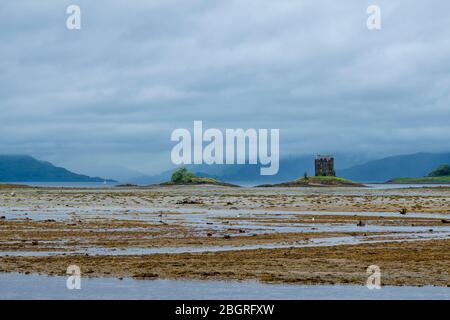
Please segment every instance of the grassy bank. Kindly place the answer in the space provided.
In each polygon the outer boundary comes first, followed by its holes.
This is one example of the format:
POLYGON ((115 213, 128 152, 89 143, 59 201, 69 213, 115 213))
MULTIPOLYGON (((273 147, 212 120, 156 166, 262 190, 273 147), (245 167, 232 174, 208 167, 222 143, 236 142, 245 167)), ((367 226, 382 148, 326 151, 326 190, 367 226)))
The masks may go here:
POLYGON ((450 184, 450 176, 445 176, 441 177, 431 177, 411 178, 396 178, 389 181, 387 182, 389 183, 410 184, 450 184))

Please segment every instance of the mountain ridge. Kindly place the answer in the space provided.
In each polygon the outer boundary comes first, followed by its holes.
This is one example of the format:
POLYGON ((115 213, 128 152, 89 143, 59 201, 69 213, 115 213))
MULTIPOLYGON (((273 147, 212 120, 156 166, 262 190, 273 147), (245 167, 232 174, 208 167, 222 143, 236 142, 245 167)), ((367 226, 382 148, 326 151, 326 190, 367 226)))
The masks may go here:
MULTIPOLYGON (((421 177, 437 166, 446 163, 450 163, 450 153, 430 153, 421 152, 409 154, 390 156, 368 161, 345 168, 345 164, 350 162, 341 160, 341 156, 337 155, 334 162, 337 164, 336 172, 338 176, 357 182, 386 182, 397 177, 421 177)), ((314 155, 308 156, 291 156, 280 160, 280 170, 278 174, 273 176, 260 176, 259 171, 260 165, 191 165, 185 166, 199 176, 213 178, 232 183, 247 182, 251 182, 255 184, 274 183, 279 183, 299 178, 306 172, 310 176, 314 176, 314 155)), ((157 182, 166 180, 174 170, 167 170, 158 175, 147 177, 147 181, 157 182)))
POLYGON ((105 181, 110 182, 115 182, 114 180, 99 178, 101 177, 92 177, 72 172, 64 168, 55 166, 51 162, 38 160, 31 156, 27 155, 0 155, 0 182, 101 182, 105 181))
MULTIPOLYGON (((408 177, 415 178, 422 177, 438 166, 450 162, 450 152, 436 153, 419 152, 411 154, 389 156, 382 158, 363 162, 347 167, 346 165, 360 161, 337 154, 335 158, 336 172, 338 176, 358 182, 385 182, 398 177, 408 177)), ((191 165, 185 166, 200 177, 212 178, 230 183, 248 183, 253 184, 280 183, 296 179, 303 176, 305 172, 310 176, 314 176, 314 156, 291 156, 280 159, 280 170, 276 176, 260 176, 260 165, 191 165)), ((0 182, 102 182, 106 179, 75 173, 64 168, 55 166, 47 161, 41 161, 27 155, 0 155, 0 182)), ((121 182, 143 184, 161 183, 169 180, 171 175, 176 168, 164 171, 156 175, 149 175, 121 180, 121 182)), ((116 182, 107 178, 107 182, 116 182)))
POLYGON ((408 177, 415 178, 422 177, 427 174, 433 169, 441 164, 450 163, 450 153, 430 153, 420 152, 411 154, 390 156, 375 160, 346 169, 341 170, 337 170, 338 175, 348 179, 363 182, 385 182, 392 179, 400 177, 408 177))

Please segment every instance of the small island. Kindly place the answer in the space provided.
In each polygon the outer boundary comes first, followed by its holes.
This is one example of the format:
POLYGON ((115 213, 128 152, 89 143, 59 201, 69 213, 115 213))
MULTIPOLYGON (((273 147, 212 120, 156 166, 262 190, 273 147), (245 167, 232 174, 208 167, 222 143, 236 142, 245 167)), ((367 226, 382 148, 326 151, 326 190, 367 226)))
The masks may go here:
POLYGON ((307 176, 298 179, 282 183, 274 184, 266 184, 256 186, 258 187, 364 187, 364 185, 360 183, 354 182, 350 180, 338 177, 330 176, 321 176, 307 177, 307 176))
POLYGON ((446 164, 443 164, 429 173, 426 177, 410 178, 396 178, 388 181, 387 183, 396 184, 450 184, 450 165, 446 164))
POLYGON ((334 158, 330 155, 325 156, 317 155, 315 161, 315 177, 308 177, 307 173, 305 172, 303 177, 291 181, 275 184, 264 184, 256 187, 364 187, 364 185, 344 178, 336 177, 334 166, 334 158))
POLYGON ((219 181, 213 178, 203 177, 196 176, 196 175, 187 169, 183 167, 178 169, 173 173, 169 182, 165 182, 160 184, 162 186, 188 185, 210 185, 230 187, 238 187, 240 186, 228 183, 219 181))

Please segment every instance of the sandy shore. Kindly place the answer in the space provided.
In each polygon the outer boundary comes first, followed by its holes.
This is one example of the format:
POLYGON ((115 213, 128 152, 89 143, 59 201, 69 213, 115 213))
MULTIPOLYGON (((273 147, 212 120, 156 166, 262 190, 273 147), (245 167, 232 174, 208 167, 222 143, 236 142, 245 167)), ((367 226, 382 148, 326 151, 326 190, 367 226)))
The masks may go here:
POLYGON ((28 188, 0 187, 0 271, 64 275, 69 264, 80 265, 83 275, 99 276, 133 277, 141 279, 170 278, 237 280, 308 284, 364 284, 367 278, 366 270, 369 265, 379 265, 382 271, 383 285, 450 285, 450 223, 450 188, 391 189, 381 190, 362 188, 272 188, 263 189, 193 186, 183 187, 93 189, 28 188), (208 251, 183 253, 172 251, 164 252, 165 248, 208 251), (406 216, 397 212, 404 207, 406 216), (158 249, 157 253, 148 254, 152 249, 158 249))

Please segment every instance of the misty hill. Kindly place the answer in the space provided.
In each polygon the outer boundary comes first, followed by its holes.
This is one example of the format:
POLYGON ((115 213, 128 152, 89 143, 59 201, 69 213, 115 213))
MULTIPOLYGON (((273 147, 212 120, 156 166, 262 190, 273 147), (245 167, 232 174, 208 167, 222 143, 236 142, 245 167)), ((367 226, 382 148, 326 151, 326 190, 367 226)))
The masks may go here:
MULTIPOLYGON (((278 174, 271 176, 260 176, 260 165, 251 165, 247 164, 237 165, 190 165, 186 166, 190 171, 194 172, 197 176, 211 178, 230 183, 250 183, 254 184, 275 183, 287 181, 295 179, 302 175, 306 172, 310 176, 314 175, 314 155, 309 155, 305 156, 292 156, 281 159, 278 174)), ((160 183, 169 180, 175 169, 172 169, 153 176, 144 176, 130 179, 126 182, 144 184, 160 183)), ((362 162, 362 159, 353 155, 336 155, 336 159, 335 163, 337 168, 345 168, 362 162)))
MULTIPOLYGON (((0 181, 3 182, 103 182, 104 179, 97 177, 91 177, 74 173, 64 168, 54 166, 51 162, 40 161, 30 156, 24 155, 0 155, 0 181)), ((106 180, 109 182, 114 182, 111 180, 106 180)))
POLYGON ((444 163, 450 163, 450 153, 417 153, 415 154, 394 156, 372 161, 343 170, 338 170, 338 175, 345 178, 357 181, 372 182, 384 182, 399 177, 412 177, 410 178, 422 177, 426 175, 435 168, 444 163))
MULTIPOLYGON (((237 165, 188 165, 185 167, 200 177, 211 178, 231 183, 250 182, 257 184, 260 183, 275 183, 293 179, 303 175, 306 170, 310 174, 314 173, 313 162, 314 156, 307 156, 303 157, 293 157, 280 160, 280 169, 277 175, 269 176, 260 176, 260 165, 251 165, 247 164, 237 165)), ((177 168, 165 171, 153 176, 143 176, 129 179, 131 183, 144 184, 160 183, 170 180, 171 175, 177 168)))
POLYGON ((431 173, 424 177, 418 178, 396 178, 389 181, 389 183, 403 183, 424 184, 431 184, 435 183, 442 184, 450 184, 450 167, 448 164, 444 164, 436 168, 431 173))
MULTIPOLYGON (((214 178, 223 181, 235 183, 242 183, 249 182, 254 184, 279 183, 296 179, 304 175, 305 171, 310 176, 314 176, 314 164, 315 155, 291 156, 280 159, 279 171, 276 175, 268 176, 260 176, 260 165, 228 165, 210 166, 204 165, 190 166, 189 169, 195 171, 197 175, 214 178)), ((361 158, 360 156, 345 154, 335 154, 335 165, 337 169, 350 167, 364 162, 366 158, 361 158)))
MULTIPOLYGON (((450 163, 450 153, 442 153, 438 154, 430 153, 418 153, 406 155, 392 156, 376 160, 368 161, 363 158, 359 158, 354 155, 335 155, 335 162, 337 175, 344 178, 359 182, 384 182, 397 177, 422 177, 438 166, 444 163, 450 163)), ((200 177, 207 177, 231 183, 246 183, 255 184, 278 183, 292 180, 302 176, 306 171, 309 176, 314 176, 314 155, 307 156, 292 156, 280 159, 280 165, 278 174, 271 176, 260 176, 260 165, 191 165, 186 167, 200 177)), ((175 169, 172 169, 153 176, 143 176, 139 178, 131 179, 127 182, 143 184, 160 183, 169 180, 175 169)))

